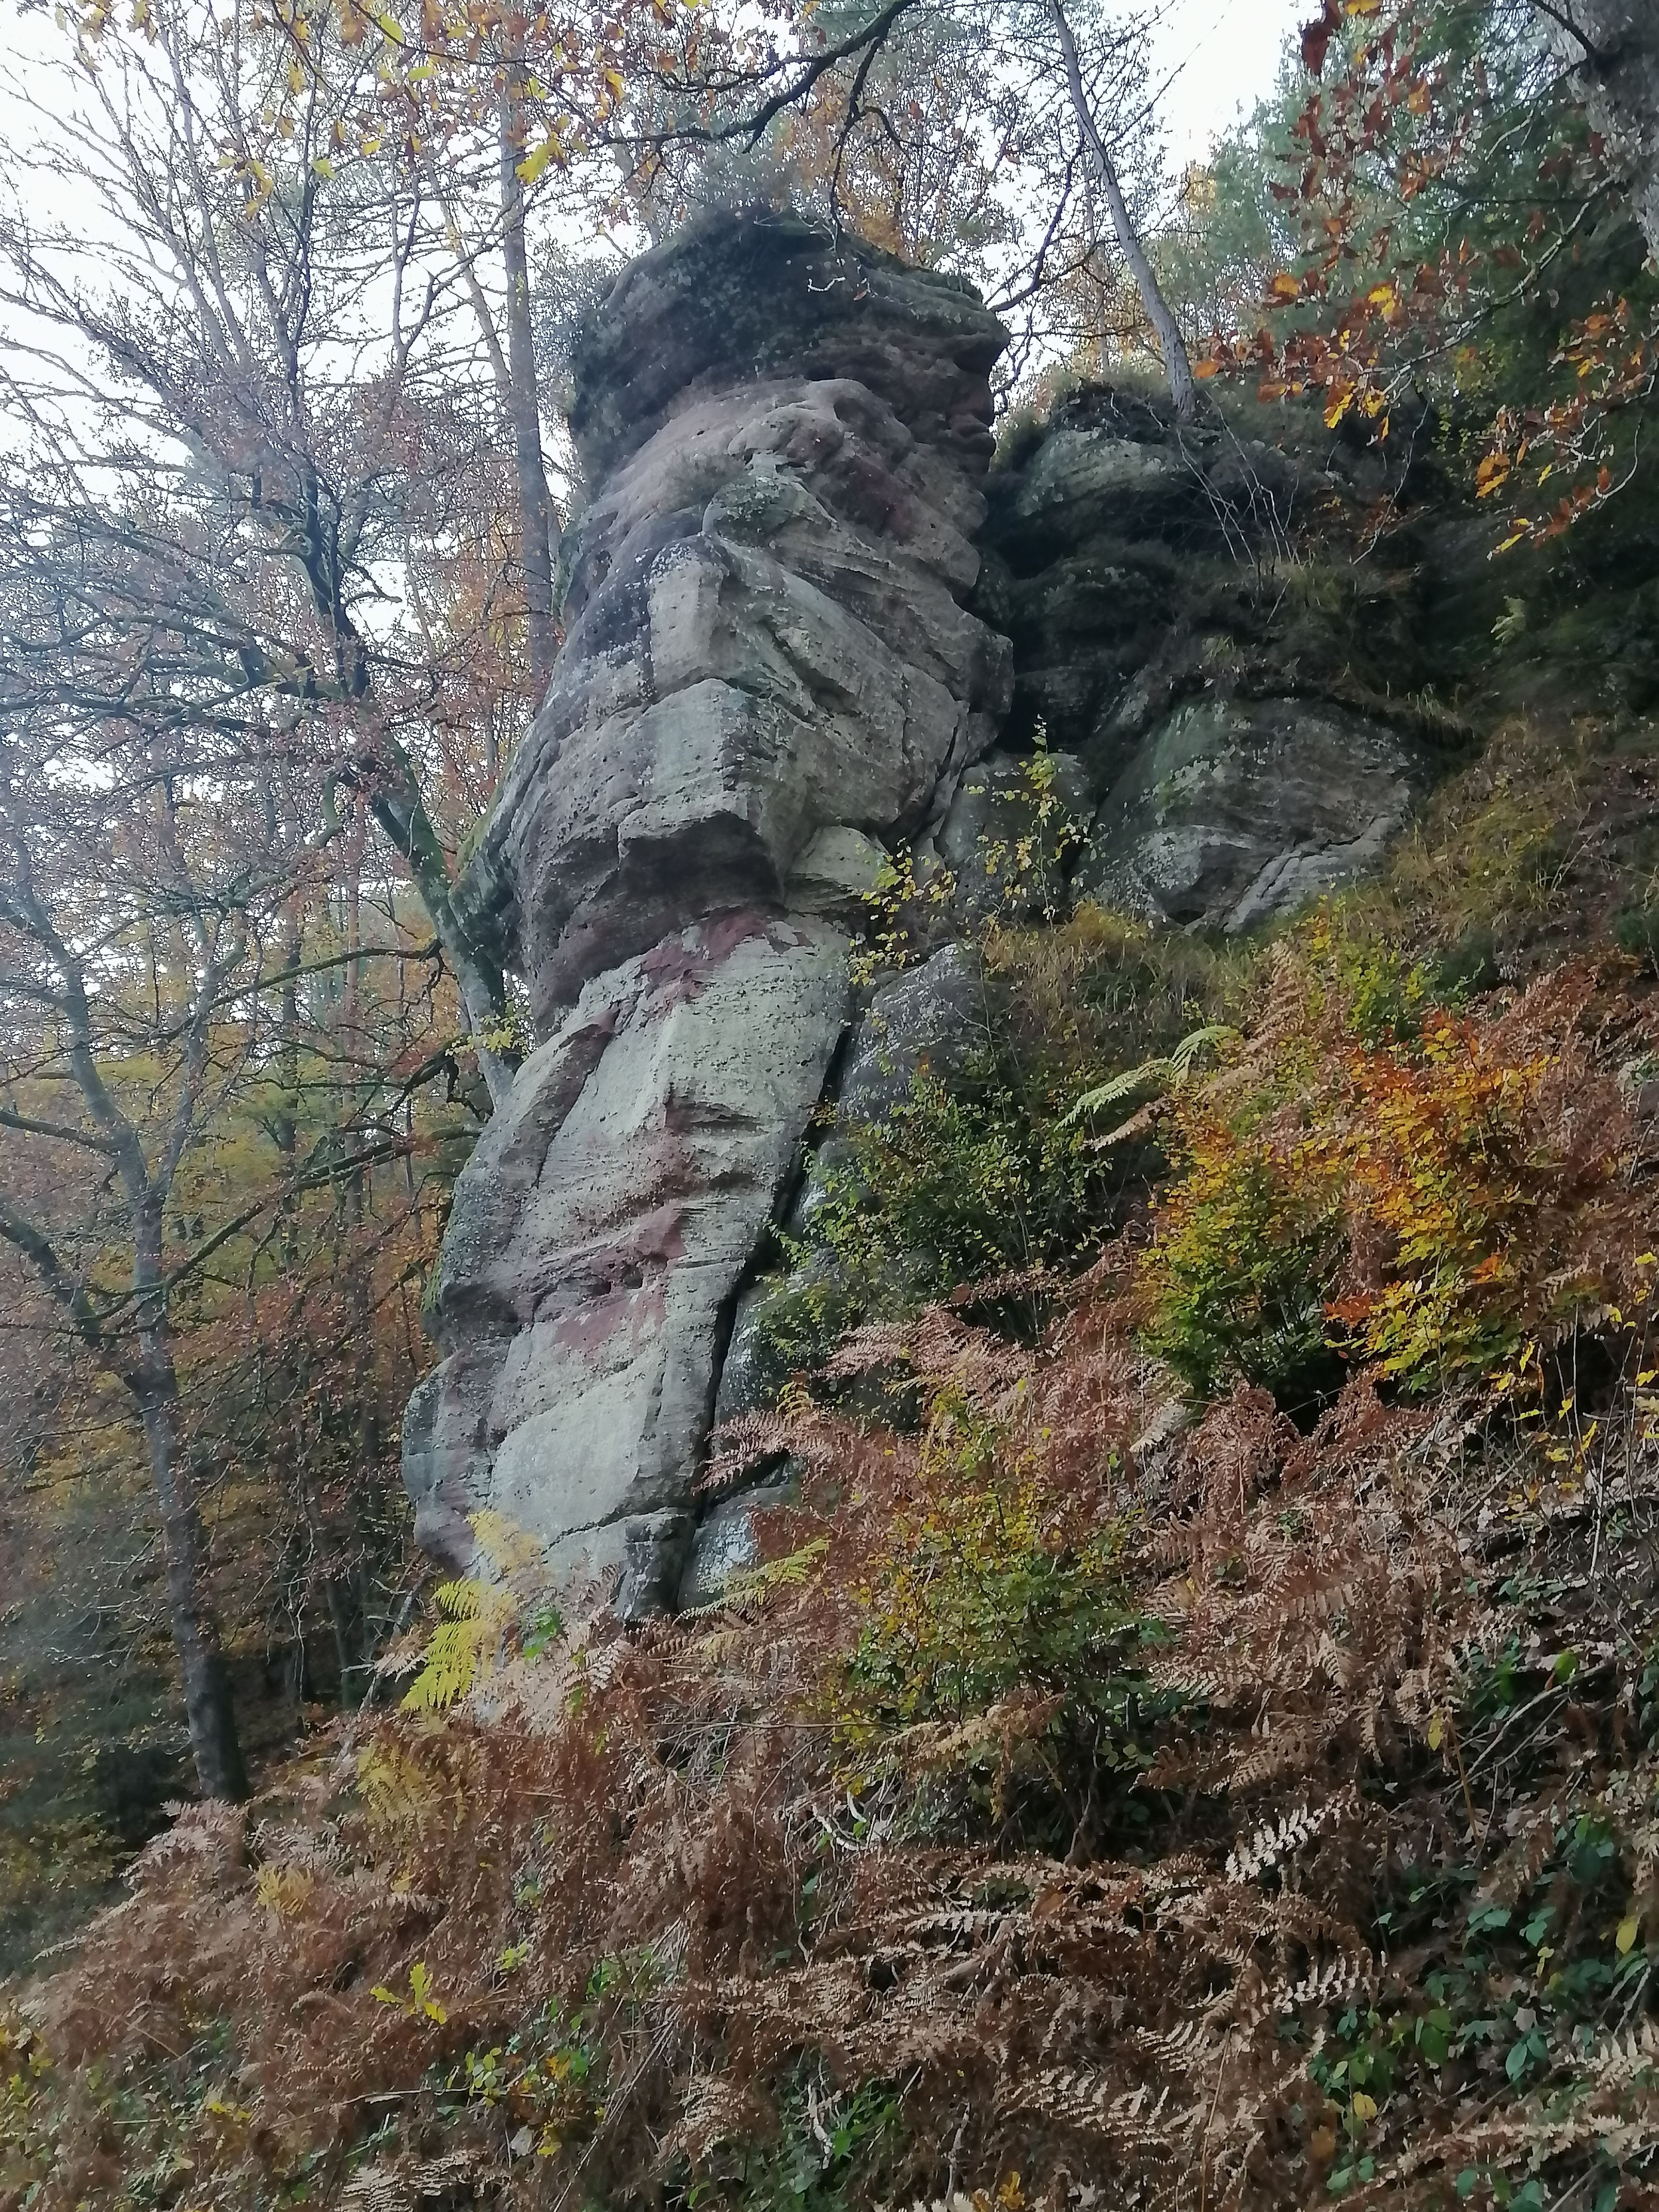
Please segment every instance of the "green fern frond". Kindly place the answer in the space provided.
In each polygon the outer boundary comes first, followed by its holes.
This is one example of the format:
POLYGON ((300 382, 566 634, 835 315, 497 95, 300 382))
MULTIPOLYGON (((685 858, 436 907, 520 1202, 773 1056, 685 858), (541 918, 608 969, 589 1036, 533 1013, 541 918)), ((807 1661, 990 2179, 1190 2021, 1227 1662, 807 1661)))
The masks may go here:
POLYGON ((777 1589, 802 1587, 807 1583, 817 1560, 830 1548, 828 1537, 816 1537, 798 1550, 775 1561, 734 1572, 726 1578, 720 1601, 727 1607, 758 1606, 777 1589))
POLYGON ((1218 1052, 1226 1044, 1236 1041, 1239 1033, 1229 1024, 1217 1024, 1200 1027, 1177 1043, 1169 1056, 1169 1064, 1178 1079, 1187 1076, 1200 1054, 1213 1050, 1218 1052))
POLYGON ((404 1711, 441 1712, 468 1695, 482 1674, 488 1673, 501 1630, 515 1607, 510 1593, 470 1577, 440 1584, 434 1594, 434 1602, 441 1617, 423 1652, 421 1667, 401 1703, 404 1711))
POLYGON ((1073 1126, 1145 1091, 1160 1091, 1180 1085, 1187 1079, 1201 1054, 1221 1048, 1238 1033, 1227 1024, 1209 1024, 1193 1032, 1178 1042, 1169 1054, 1148 1060, 1081 1095, 1062 1118, 1062 1126, 1073 1126))

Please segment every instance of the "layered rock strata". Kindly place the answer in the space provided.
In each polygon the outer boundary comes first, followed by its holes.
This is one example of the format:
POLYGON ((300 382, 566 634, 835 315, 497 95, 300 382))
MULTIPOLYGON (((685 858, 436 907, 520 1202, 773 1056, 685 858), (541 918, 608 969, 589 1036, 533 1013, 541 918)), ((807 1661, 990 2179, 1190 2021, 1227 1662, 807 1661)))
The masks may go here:
POLYGON ((1179 424, 1158 402, 1106 387, 1085 387, 1060 404, 1040 435, 1012 440, 988 489, 988 558, 977 603, 1014 642, 1017 686, 1008 737, 1075 756, 1089 793, 1072 805, 1092 829, 1075 870, 1074 889, 1157 924, 1237 931, 1292 909, 1377 860, 1431 777, 1433 763, 1406 697, 1416 683, 1417 549, 1408 532, 1322 570, 1289 556, 1302 517, 1319 512, 1340 546, 1346 512, 1362 544, 1361 509, 1379 490, 1375 453, 1328 438, 1320 451, 1286 449, 1221 426, 1179 424))
POLYGON ((475 933, 526 981, 537 1044, 459 1183, 429 1319, 444 1358, 410 1404, 403 1450, 420 1541, 459 1566, 472 1558, 475 1516, 489 1510, 536 1539, 564 1579, 621 1570, 625 1611, 673 1601, 691 1540, 694 1485, 739 1285, 786 1191, 848 1014, 846 923, 890 843, 940 824, 962 775, 994 736, 1011 688, 1007 644, 963 604, 975 583, 992 404, 987 380, 1004 334, 969 291, 783 218, 721 218, 629 269, 576 350, 574 425, 592 499, 568 548, 567 632, 544 703, 515 758, 457 897, 475 933))

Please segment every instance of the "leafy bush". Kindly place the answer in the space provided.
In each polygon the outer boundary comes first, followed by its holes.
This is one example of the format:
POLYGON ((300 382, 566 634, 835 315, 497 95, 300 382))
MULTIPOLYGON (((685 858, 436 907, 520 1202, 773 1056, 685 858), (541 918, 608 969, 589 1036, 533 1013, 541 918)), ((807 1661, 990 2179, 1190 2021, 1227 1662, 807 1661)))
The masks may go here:
POLYGON ((1237 1378, 1269 1389, 1281 1402, 1294 1406, 1324 1394, 1338 1376, 1325 1309, 1342 1248, 1342 1193, 1316 1146, 1299 1146, 1283 1155, 1265 1138, 1241 1134, 1212 1114, 1195 1109, 1182 1115, 1180 1134, 1184 1172, 1158 1216, 1158 1234, 1144 1273, 1150 1297, 1146 1339, 1200 1397, 1211 1398, 1237 1378))
POLYGON ((1590 981, 1567 974, 1484 1023, 1428 1003, 1419 971, 1390 960, 1361 960, 1316 927, 1300 947, 1285 951, 1267 1022, 1203 1091, 1177 1093, 1170 1109, 1180 1173, 1159 1209, 1143 1273, 1148 1340, 1200 1395, 1212 1395, 1231 1376, 1267 1386, 1290 1402, 1340 1380, 1337 1362, 1365 1363, 1412 1390, 1497 1370, 1530 1334, 1553 1330, 1636 1281, 1617 1178, 1634 1133, 1612 1083, 1591 1073, 1576 1033, 1590 981))
POLYGON ((1066 1848, 1094 1818, 1103 1788, 1127 1789, 1147 1764, 1163 1698, 1151 1689, 1144 1654, 1162 1639, 1161 1626, 1133 1601, 1124 1576, 1126 1538, 1120 1524, 1080 1527, 1028 1465, 1009 1464, 1005 1433, 953 1389, 936 1397, 919 1460, 916 1492, 893 1514, 856 1589, 864 1624, 832 1707, 837 1740, 855 1778, 908 1769, 970 1778, 972 1799, 1004 1820, 1018 1783, 1029 1783, 1025 1819, 1044 1801, 1062 1814, 1066 1848))
POLYGON ((957 1285, 1008 1269, 1071 1260, 1097 1246, 1103 1213, 1101 1162, 1090 1152, 1085 1135, 992 1070, 955 1089, 924 1070, 915 1078, 908 1094, 881 1121, 848 1127, 846 1160, 829 1177, 828 1197, 811 1223, 811 1241, 835 1253, 866 1314, 910 1310, 957 1285))

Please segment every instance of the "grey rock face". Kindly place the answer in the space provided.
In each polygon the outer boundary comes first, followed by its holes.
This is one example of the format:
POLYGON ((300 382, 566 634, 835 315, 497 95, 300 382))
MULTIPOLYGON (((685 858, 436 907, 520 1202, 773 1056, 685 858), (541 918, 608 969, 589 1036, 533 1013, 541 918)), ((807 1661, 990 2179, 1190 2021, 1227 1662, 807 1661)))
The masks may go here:
POLYGON ((838 1121, 874 1122, 890 1114, 908 1091, 917 1072, 929 1068, 946 1081, 961 1071, 969 1059, 990 1044, 982 973, 978 957, 969 945, 954 942, 921 964, 893 977, 875 990, 849 1041, 838 1095, 838 1121))
POLYGON ((702 1516, 692 1536, 678 1592, 678 1608, 686 1610, 715 1602, 732 1573, 757 1565, 761 1554, 753 1518, 756 1512, 793 1502, 797 1486, 786 1477, 755 1486, 720 1500, 702 1516))
POLYGON ((1300 577, 1282 558, 1291 534, 1311 509, 1333 510, 1358 485, 1371 457, 1287 416, 1285 447, 1224 432, 1215 423, 1177 424, 1164 404, 1106 386, 1085 386, 1060 404, 1043 433, 1015 440, 987 483, 986 568, 978 601, 1014 641, 1017 678, 1006 741, 1024 744, 1041 723, 1050 747, 1079 756, 1097 797, 1110 791, 1161 719, 1225 668, 1247 669, 1258 692, 1283 675, 1287 690, 1411 689, 1416 586, 1407 548, 1402 571, 1390 571, 1394 551, 1382 549, 1345 576, 1300 577))
POLYGON ((565 549, 567 632, 545 701, 514 761, 456 900, 475 933, 528 981, 537 1047, 459 1183, 430 1320, 444 1359, 410 1401, 403 1448, 421 1542, 459 1566, 474 1553, 470 1518, 486 1508, 537 1539, 561 1581, 615 1572, 624 1610, 672 1601, 697 1542, 692 1489, 741 1285, 788 1187, 849 1012, 846 927, 884 864, 885 843, 942 819, 962 773, 988 746, 1009 696, 1008 645, 961 605, 975 582, 990 410, 987 373, 1005 340, 971 294, 791 221, 724 217, 627 271, 577 351, 574 424, 593 498, 565 549))
POLYGON ((598 969, 650 945, 686 913, 786 898, 789 875, 823 827, 839 824, 872 836, 913 834, 943 808, 962 770, 989 744, 1010 692, 1007 643, 957 604, 976 574, 977 497, 866 389, 846 380, 787 379, 690 398, 600 490, 579 528, 568 611, 574 615, 546 701, 511 767, 461 896, 475 929, 512 949, 530 980, 534 1018, 546 1024, 598 969))
POLYGON ((418 1389, 405 1424, 404 1469, 423 1546, 459 1563, 471 1554, 467 1516, 487 1508, 542 1541, 562 1569, 598 1572, 617 1559, 631 1518, 686 1507, 696 1448, 708 1425, 724 1321, 793 1161, 847 1016, 846 939, 828 924, 800 919, 729 915, 686 931, 590 983, 562 1028, 527 1060, 459 1180, 439 1274, 431 1327, 447 1358, 418 1389))
POLYGON ((1633 207, 1652 254, 1659 258, 1659 21, 1650 0, 1578 0, 1565 10, 1534 0, 1542 31, 1573 77, 1594 123, 1607 139, 1611 154, 1629 183, 1633 207))
POLYGON ((1184 706, 1165 720, 1103 805, 1078 878, 1085 891, 1155 922, 1238 931, 1285 912, 1379 860, 1426 783, 1426 764, 1418 747, 1385 725, 1322 704, 1279 699, 1258 702, 1208 700, 1184 706))
POLYGON ((890 866, 889 855, 878 842, 851 828, 838 825, 821 831, 798 860, 785 887, 791 909, 839 919, 853 928, 868 919, 869 902, 880 888, 890 866))

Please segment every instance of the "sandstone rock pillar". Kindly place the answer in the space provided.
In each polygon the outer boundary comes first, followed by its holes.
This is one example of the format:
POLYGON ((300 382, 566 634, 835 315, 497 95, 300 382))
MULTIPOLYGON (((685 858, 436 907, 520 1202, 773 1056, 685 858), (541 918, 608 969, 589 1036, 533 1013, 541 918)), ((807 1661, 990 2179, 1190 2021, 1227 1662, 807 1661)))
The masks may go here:
POLYGON ((1008 646, 967 611, 991 441, 988 377, 1005 334, 968 289, 783 216, 718 218, 629 266, 578 345, 573 424, 592 500, 565 546, 567 629, 545 702, 511 766, 457 899, 474 930, 527 985, 538 1042, 459 1181, 429 1317, 443 1359, 410 1402, 403 1455, 420 1541, 459 1568, 473 1556, 472 1516, 488 1509, 538 1540, 561 1580, 620 1569, 624 1610, 672 1601, 692 1528, 694 1485, 737 1293, 787 1188, 849 1010, 844 925, 886 842, 937 824, 963 772, 990 744, 1010 695, 1008 646))

